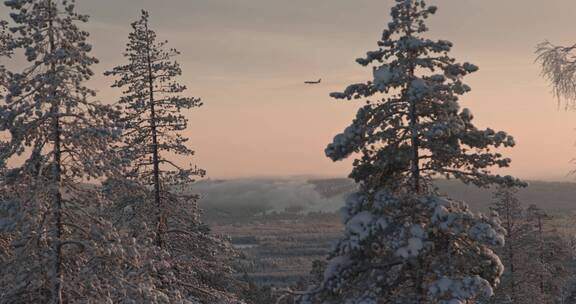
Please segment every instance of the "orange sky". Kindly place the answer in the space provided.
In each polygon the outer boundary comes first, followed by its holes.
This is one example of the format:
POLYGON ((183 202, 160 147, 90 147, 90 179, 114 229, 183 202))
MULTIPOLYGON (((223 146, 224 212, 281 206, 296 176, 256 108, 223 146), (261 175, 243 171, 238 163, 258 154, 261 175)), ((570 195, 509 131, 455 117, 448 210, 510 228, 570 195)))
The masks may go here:
MULTIPOLYGON (((373 49, 386 23, 391 0, 167 0, 77 0, 79 12, 91 14, 91 22, 84 28, 92 33, 95 54, 102 61, 95 69, 98 75, 90 84, 98 89, 100 99, 104 101, 116 100, 118 92, 108 88, 112 81, 99 74, 121 62, 130 22, 139 17, 139 8, 150 10, 152 24, 160 38, 164 38, 183 53, 178 59, 184 70, 183 83, 188 84, 190 94, 204 98, 205 106, 188 114, 191 120, 187 134, 198 153, 193 162, 206 169, 212 178, 256 176, 314 175, 345 176, 350 170, 350 162, 333 163, 324 156, 324 149, 334 136, 348 125, 361 101, 349 102, 332 100, 328 94, 345 88, 347 84, 369 80, 371 70, 355 64, 354 59, 373 49), (306 86, 302 81, 323 77, 322 85, 306 86)), ((568 172, 575 166, 569 162, 576 154, 576 113, 559 110, 534 61, 535 44, 547 39, 555 43, 572 44, 576 39, 576 0, 438 0, 429 2, 439 6, 439 12, 430 19, 430 38, 451 40, 456 45, 453 54, 460 61, 470 61, 480 66, 480 71, 469 77, 467 82, 474 90, 461 101, 475 113, 477 126, 507 131, 516 137, 517 147, 505 153, 513 159, 512 167, 506 173, 529 179, 566 180, 568 172)), ((5 16, 6 8, 2 7, 0 11, 5 16)))

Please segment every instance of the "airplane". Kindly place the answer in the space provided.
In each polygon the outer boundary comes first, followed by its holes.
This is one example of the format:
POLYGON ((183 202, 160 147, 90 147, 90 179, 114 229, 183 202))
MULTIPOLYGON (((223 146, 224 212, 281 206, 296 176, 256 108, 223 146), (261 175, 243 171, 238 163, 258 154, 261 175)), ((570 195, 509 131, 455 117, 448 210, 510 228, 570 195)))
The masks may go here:
POLYGON ((319 84, 321 83, 321 79, 317 80, 319 81, 306 81, 303 83, 308 84, 319 84))

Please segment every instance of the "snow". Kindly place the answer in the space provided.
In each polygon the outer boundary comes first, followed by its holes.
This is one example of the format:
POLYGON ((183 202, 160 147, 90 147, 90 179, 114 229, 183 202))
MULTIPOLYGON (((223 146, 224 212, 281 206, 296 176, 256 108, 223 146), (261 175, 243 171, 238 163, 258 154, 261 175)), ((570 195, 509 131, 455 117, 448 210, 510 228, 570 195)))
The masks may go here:
POLYGON ((339 275, 342 270, 347 268, 348 267, 353 263, 352 259, 349 256, 343 255, 330 259, 326 268, 324 274, 325 281, 329 280, 334 277, 339 275))
POLYGON ((372 94, 373 91, 370 85, 362 83, 357 83, 359 84, 354 84, 347 87, 344 92, 334 92, 329 95, 332 97, 338 99, 357 99, 363 96, 370 94, 372 94))
POLYGON ((410 229, 410 233, 415 237, 419 238, 423 238, 425 236, 425 232, 422 226, 414 224, 415 225, 412 225, 410 229))
POLYGON ((475 65, 467 62, 463 64, 463 68, 469 73, 471 73, 475 72, 479 70, 478 66, 475 65))
POLYGON ((16 222, 8 218, 0 218, 0 232, 4 233, 13 231, 16 227, 16 222))
POLYGON ((505 241, 503 231, 498 231, 494 229, 492 224, 485 222, 480 222, 471 227, 469 231, 469 234, 472 239, 495 246, 504 246, 505 241))
POLYGON ((341 160, 347 157, 351 154, 360 146, 363 141, 364 137, 364 130, 360 126, 353 124, 345 129, 344 132, 335 136, 332 143, 328 145, 325 150, 325 154, 334 161, 341 160))
MULTIPOLYGON (((345 222, 345 234, 347 238, 341 241, 338 245, 344 253, 362 249, 362 243, 366 240, 378 234, 388 227, 388 221, 383 217, 372 213, 372 212, 365 210, 348 217, 348 218, 345 222)), ((343 212, 348 212, 351 210, 349 209, 343 212)))
POLYGON ((360 241, 365 238, 369 235, 371 226, 374 220, 374 217, 371 212, 367 211, 363 211, 350 218, 347 223, 346 228, 348 233, 355 234, 360 241))
POLYGON ((387 65, 383 65, 373 70, 374 82, 374 83, 378 84, 380 83, 387 84, 394 76, 394 74, 391 68, 387 65))
POLYGON ((428 292, 430 296, 436 297, 442 299, 439 303, 444 304, 464 304, 468 303, 468 299, 473 299, 482 296, 489 297, 493 295, 493 291, 490 283, 478 276, 471 276, 460 278, 450 278, 445 276, 430 285, 428 292))
POLYGON ((420 251, 424 248, 422 239, 414 237, 409 239, 408 238, 408 242, 407 246, 397 249, 396 254, 396 255, 401 257, 405 259, 416 257, 420 254, 420 251))
POLYGON ((399 201, 395 196, 391 195, 389 191, 387 190, 380 190, 375 194, 374 201, 374 208, 379 211, 383 210, 387 208, 391 207, 396 204, 400 202, 399 201))

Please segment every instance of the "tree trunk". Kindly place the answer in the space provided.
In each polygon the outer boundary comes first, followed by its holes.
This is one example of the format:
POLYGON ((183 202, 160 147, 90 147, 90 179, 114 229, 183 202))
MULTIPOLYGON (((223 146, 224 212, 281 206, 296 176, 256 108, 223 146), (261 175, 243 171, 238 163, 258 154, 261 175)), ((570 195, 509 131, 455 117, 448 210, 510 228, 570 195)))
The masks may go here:
POLYGON ((508 254, 510 274, 511 293, 512 303, 517 303, 516 285, 515 274, 515 261, 514 263, 515 256, 513 244, 513 234, 512 211, 510 205, 512 202, 506 193, 505 201, 506 205, 506 217, 507 223, 506 227, 507 231, 507 237, 506 241, 508 249, 508 254))
POLYGON ((161 198, 159 159, 159 151, 157 133, 156 115, 154 93, 154 82, 152 66, 152 61, 150 51, 152 47, 148 33, 148 25, 146 22, 145 27, 146 32, 148 76, 149 95, 150 115, 150 123, 152 139, 152 151, 153 173, 154 199, 157 215, 157 224, 155 244, 159 247, 164 247, 165 222, 163 212, 163 206, 161 198))
MULTIPOLYGON (((59 116, 59 106, 58 101, 53 100, 51 109, 52 121, 53 161, 52 167, 51 188, 53 199, 52 205, 53 221, 53 227, 51 230, 51 244, 52 266, 50 278, 51 282, 51 304, 59 304, 63 302, 62 291, 62 282, 63 278, 62 273, 61 241, 62 233, 62 197, 60 189, 61 177, 61 134, 59 116)), ((54 35, 52 9, 52 0, 47 1, 48 17, 48 29, 50 53, 54 53, 56 49, 54 35)), ((51 73, 55 73, 56 68, 53 62, 50 68, 51 73)), ((52 99, 56 96, 54 87, 52 87, 52 99)))
MULTIPOLYGON (((412 147, 411 156, 412 159, 411 164, 411 177, 412 189, 415 194, 421 193, 420 169, 419 164, 420 157, 419 156, 419 150, 418 123, 419 122, 417 110, 417 101, 413 100, 409 102, 409 125, 411 136, 411 149, 412 147)), ((410 51, 408 55, 409 65, 409 77, 410 81, 415 80, 415 71, 416 67, 414 62, 417 56, 414 52, 410 51)), ((412 27, 412 20, 410 17, 410 22, 407 23, 406 28, 407 37, 411 37, 413 32, 412 27)), ((405 94, 409 91, 410 83, 406 85, 405 94)), ((410 11, 406 13, 410 15, 410 11)))
POLYGON ((61 175, 61 153, 60 130, 60 126, 57 107, 54 107, 52 112, 54 116, 52 128, 54 145, 53 150, 54 157, 52 183, 53 199, 53 210, 54 224, 52 236, 51 240, 53 264, 52 272, 52 303, 57 304, 62 303, 62 282, 61 263, 62 265, 61 250, 62 224, 62 197, 60 189, 61 175))
MULTIPOLYGON (((415 195, 421 193, 419 157, 419 140, 417 127, 419 120, 417 110, 417 101, 413 100, 409 100, 409 125, 411 136, 411 173, 411 188, 415 195)), ((417 297, 417 304, 424 303, 426 302, 427 296, 424 286, 424 273, 425 261, 419 256, 417 260, 416 279, 415 285, 417 297)), ((410 50, 407 57, 409 61, 409 78, 412 82, 415 78, 415 74, 416 66, 414 62, 418 55, 411 51, 410 50)), ((410 15, 410 19, 405 28, 408 37, 411 37, 413 32, 412 27, 412 20, 410 15)), ((404 96, 407 96, 411 83, 408 83, 404 91, 404 96)), ((406 14, 410 14, 409 10, 406 14)))
POLYGON ((414 193, 418 194, 421 190, 420 179, 419 154, 419 143, 417 127, 418 121, 418 117, 416 111, 416 102, 411 102, 410 107, 410 124, 411 136, 412 158, 411 170, 412 180, 412 185, 414 193))
POLYGON ((543 231, 542 216, 538 214, 538 223, 539 243, 540 241, 539 248, 539 257, 540 267, 541 267, 539 276, 540 280, 540 292, 543 296, 544 294, 544 269, 543 271, 544 263, 544 246, 543 231))

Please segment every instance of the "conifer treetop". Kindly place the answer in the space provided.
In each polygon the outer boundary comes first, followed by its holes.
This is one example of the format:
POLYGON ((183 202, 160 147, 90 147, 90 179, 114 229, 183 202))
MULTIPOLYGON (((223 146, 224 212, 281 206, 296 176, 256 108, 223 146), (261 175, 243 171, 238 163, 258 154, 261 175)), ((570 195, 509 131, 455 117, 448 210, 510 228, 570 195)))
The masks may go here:
POLYGON ((415 174, 420 174, 425 180, 439 175, 456 179, 483 187, 493 183, 515 184, 521 182, 509 176, 503 177, 490 173, 490 167, 508 167, 511 160, 502 156, 495 148, 515 146, 513 137, 504 132, 491 129, 479 129, 473 123, 473 115, 469 109, 460 107, 459 98, 472 89, 463 82, 463 77, 477 71, 478 67, 470 63, 459 63, 449 55, 453 45, 447 40, 433 41, 422 36, 428 29, 424 21, 438 10, 435 6, 429 6, 423 0, 397 0, 391 11, 391 20, 378 43, 378 50, 368 52, 365 57, 355 60, 362 66, 372 66, 374 76, 368 82, 349 85, 344 91, 330 94, 337 99, 368 99, 365 105, 359 109, 353 123, 342 133, 336 136, 333 141, 326 149, 326 155, 334 161, 342 160, 353 154, 360 154, 360 158, 356 159, 351 177, 373 187, 388 185, 395 188, 400 184, 408 184, 415 174))
MULTIPOLYGON (((195 152, 186 146, 188 139, 179 133, 187 128, 188 122, 182 111, 204 105, 199 98, 183 96, 187 88, 174 79, 182 75, 182 70, 179 63, 173 58, 181 53, 173 48, 167 48, 167 41, 158 42, 156 33, 149 27, 149 12, 142 10, 140 19, 132 23, 132 28, 124 55, 129 63, 115 67, 104 75, 117 77, 112 87, 125 89, 119 103, 124 109, 125 114, 122 118, 125 130, 123 137, 124 145, 122 149, 128 159, 136 160, 129 170, 129 175, 145 177, 152 164, 147 160, 151 150, 153 133, 157 134, 157 148, 159 152, 188 156, 192 156, 195 152)), ((170 184, 178 184, 194 182, 194 176, 203 176, 205 171, 194 166, 182 166, 168 159, 166 155, 160 154, 159 162, 162 166, 162 177, 164 182, 170 184)))
POLYGON ((46 170, 46 162, 51 162, 53 154, 48 151, 53 143, 52 122, 58 118, 61 138, 62 152, 63 179, 96 178, 110 171, 112 159, 107 143, 117 135, 117 127, 115 123, 118 113, 109 107, 94 100, 95 92, 83 84, 93 76, 91 66, 99 61, 90 54, 92 47, 87 41, 89 33, 79 28, 78 23, 85 23, 89 17, 75 12, 74 0, 9 0, 4 4, 12 10, 11 16, 12 20, 8 25, 11 36, 8 44, 9 52, 22 53, 28 62, 27 66, 18 71, 10 70, 5 73, 6 94, 0 101, 0 131, 6 131, 9 135, 8 140, 0 143, 0 164, 15 156, 27 152, 32 152, 22 168, 34 171, 45 170, 34 174, 48 174, 46 170))

